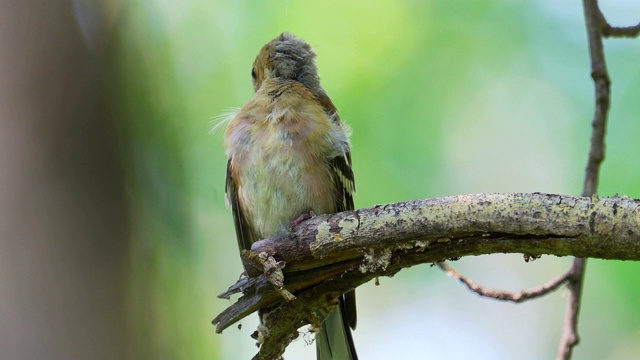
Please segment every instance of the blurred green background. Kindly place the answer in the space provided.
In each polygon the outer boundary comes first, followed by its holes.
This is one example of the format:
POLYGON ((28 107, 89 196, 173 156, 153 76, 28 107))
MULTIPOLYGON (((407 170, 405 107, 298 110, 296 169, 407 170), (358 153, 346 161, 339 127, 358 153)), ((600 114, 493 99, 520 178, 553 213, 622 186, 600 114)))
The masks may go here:
MULTIPOLYGON (((248 359, 258 350, 249 335, 256 329, 256 315, 218 335, 210 319, 232 303, 215 297, 235 281, 242 271, 230 212, 224 205, 225 158, 221 130, 209 134, 220 114, 241 106, 252 97, 251 65, 260 47, 283 31, 289 31, 308 41, 316 50, 322 84, 353 131, 352 149, 357 188, 356 207, 421 198, 480 192, 541 192, 580 195, 591 130, 593 94, 582 9, 579 2, 469 1, 268 1, 81 0, 58 3, 54 15, 71 28, 63 35, 50 35, 58 50, 76 46, 89 72, 99 79, 93 86, 103 89, 105 116, 115 130, 113 159, 123 159, 118 196, 123 197, 126 235, 118 234, 122 245, 103 269, 119 272, 116 315, 125 319, 107 330, 119 333, 112 344, 124 347, 123 356, 138 359, 248 359)), ((358 289, 359 323, 354 338, 361 359, 416 358, 486 359, 554 359, 567 304, 564 289, 542 299, 517 306, 479 298, 436 269, 426 265, 403 271, 392 279, 383 278, 379 287, 369 283, 358 289)), ((589 260, 580 325, 581 343, 574 353, 576 359, 627 359, 640 353, 640 312, 638 308, 640 264, 589 260)), ((606 40, 605 45, 613 92, 607 139, 607 157, 602 169, 600 196, 619 194, 640 199, 640 167, 634 154, 640 153, 640 43, 636 40, 606 40)), ((516 290, 536 285, 567 269, 572 259, 547 257, 526 264, 520 255, 497 255, 463 259, 452 265, 486 286, 516 290)), ((640 3, 631 0, 601 2, 602 10, 613 25, 637 24, 640 3)), ((316 349, 307 345, 308 335, 295 341, 286 354, 288 359, 313 358, 316 349)), ((69 261, 64 264, 70 273, 83 272, 86 265, 69 261)), ((38 343, 54 358, 65 352, 47 351, 48 343, 38 343)), ((45 321, 30 327, 56 328, 45 321)), ((14 354, 26 354, 14 343, 14 354)), ((13 71, 5 65, 0 74, 13 71)))

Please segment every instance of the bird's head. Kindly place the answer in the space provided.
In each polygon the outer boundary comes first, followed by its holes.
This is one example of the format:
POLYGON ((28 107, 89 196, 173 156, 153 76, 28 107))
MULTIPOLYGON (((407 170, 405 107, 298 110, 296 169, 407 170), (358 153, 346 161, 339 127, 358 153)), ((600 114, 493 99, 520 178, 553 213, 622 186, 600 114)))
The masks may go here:
POLYGON ((262 47, 253 64, 252 74, 254 90, 257 92, 265 81, 269 79, 278 80, 291 80, 298 81, 311 90, 317 90, 320 86, 317 67, 315 63, 315 54, 311 46, 303 40, 287 32, 281 34, 262 47))

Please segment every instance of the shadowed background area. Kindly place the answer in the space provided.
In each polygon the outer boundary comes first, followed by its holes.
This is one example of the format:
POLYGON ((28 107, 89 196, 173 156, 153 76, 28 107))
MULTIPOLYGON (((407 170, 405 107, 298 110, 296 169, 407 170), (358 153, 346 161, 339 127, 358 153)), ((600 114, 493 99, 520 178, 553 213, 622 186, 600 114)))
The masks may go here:
MULTIPOLYGON (((593 95, 582 9, 579 2, 452 1, 257 2, 251 1, 77 0, 73 1, 6 1, 0 4, 0 346, 4 358, 247 359, 257 351, 250 336, 258 321, 253 315, 218 336, 209 321, 231 303, 214 298, 242 273, 231 215, 224 203, 225 158, 221 130, 208 134, 219 115, 244 104, 252 96, 251 65, 261 46, 284 30, 292 32, 315 46, 322 84, 352 130, 353 160, 357 186, 356 207, 421 198, 477 192, 544 192, 576 195, 581 192, 593 111, 593 95)), ((354 337, 360 358, 538 359, 555 357, 567 299, 563 289, 543 299, 515 306, 479 298, 435 268, 422 265, 358 289, 359 323, 354 337)), ((639 264, 595 260, 589 262, 580 325, 582 342, 573 354, 580 359, 627 359, 640 352, 640 314, 637 310, 639 264)), ((606 40, 605 47, 613 87, 607 146, 599 191, 602 197, 618 193, 640 199, 640 169, 634 156, 640 149, 640 69, 638 40, 606 40)), ((569 267, 570 259, 544 257, 526 265, 521 255, 495 255, 460 260, 452 265, 486 286, 517 290, 544 282, 569 267)), ((640 4, 629 1, 601 1, 601 8, 612 25, 637 24, 640 4)), ((309 358, 316 351, 305 334, 286 353, 288 359, 309 358)))
POLYGON ((126 316, 127 282, 126 273, 130 220, 125 193, 125 174, 120 151, 119 122, 114 115, 105 65, 107 53, 97 56, 88 51, 75 22, 70 4, 63 2, 10 1, 0 4, 0 343, 3 359, 80 359, 96 358, 115 359, 125 357, 129 340, 126 316))

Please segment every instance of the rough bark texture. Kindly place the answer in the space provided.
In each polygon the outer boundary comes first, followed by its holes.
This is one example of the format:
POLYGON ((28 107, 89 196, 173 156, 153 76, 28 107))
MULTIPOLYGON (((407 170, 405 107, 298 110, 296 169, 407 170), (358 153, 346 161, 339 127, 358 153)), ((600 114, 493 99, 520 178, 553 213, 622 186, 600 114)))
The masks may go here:
POLYGON ((316 216, 276 236, 254 243, 252 251, 242 254, 251 267, 248 279, 243 279, 220 296, 228 298, 233 293, 243 292, 243 296, 214 319, 218 332, 259 309, 272 308, 274 316, 269 316, 262 332, 264 342, 257 358, 276 358, 281 352, 299 327, 309 323, 318 323, 317 311, 330 307, 337 296, 378 276, 392 276, 403 268, 465 256, 498 253, 521 253, 527 256, 545 255, 572 256, 625 260, 640 260, 640 201, 622 197, 606 198, 569 196, 535 193, 531 194, 482 194, 453 196, 404 202, 333 214, 316 216), (284 277, 284 283, 273 284, 274 271, 278 280, 284 277), (285 267, 266 266, 274 260, 285 267), (296 296, 287 301, 283 295, 289 293, 296 296))

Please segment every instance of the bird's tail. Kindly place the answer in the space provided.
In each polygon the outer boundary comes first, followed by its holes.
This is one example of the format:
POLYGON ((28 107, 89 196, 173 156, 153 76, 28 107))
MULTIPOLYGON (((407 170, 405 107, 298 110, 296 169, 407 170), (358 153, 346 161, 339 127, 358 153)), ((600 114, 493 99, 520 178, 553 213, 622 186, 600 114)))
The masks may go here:
POLYGON ((358 358, 355 350, 350 327, 347 320, 346 315, 345 301, 343 296, 341 296, 339 305, 324 321, 320 330, 316 336, 317 360, 357 360, 358 358))

